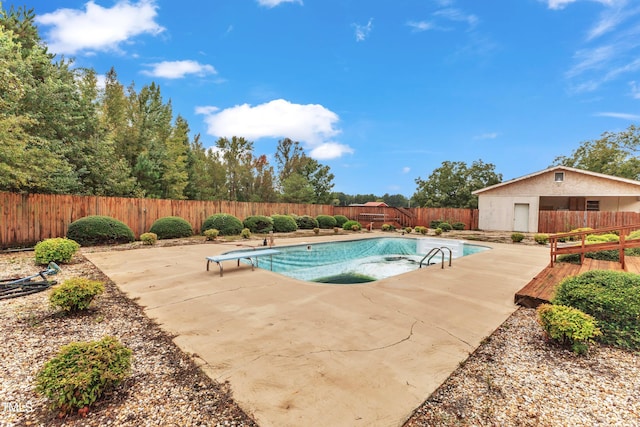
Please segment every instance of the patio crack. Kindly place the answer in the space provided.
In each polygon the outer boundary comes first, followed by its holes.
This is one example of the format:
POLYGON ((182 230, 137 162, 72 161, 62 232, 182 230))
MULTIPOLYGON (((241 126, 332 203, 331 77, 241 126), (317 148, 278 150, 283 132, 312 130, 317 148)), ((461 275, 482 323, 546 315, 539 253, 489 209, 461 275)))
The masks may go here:
MULTIPOLYGON (((231 292, 235 292, 244 289, 249 288, 245 286, 239 286, 239 287, 223 290, 218 291, 205 294, 198 295, 191 297, 159 305, 152 307, 147 307, 146 310, 152 310, 178 304, 185 302, 194 300, 210 296, 231 292)), ((257 287, 253 286, 252 289, 257 287)))

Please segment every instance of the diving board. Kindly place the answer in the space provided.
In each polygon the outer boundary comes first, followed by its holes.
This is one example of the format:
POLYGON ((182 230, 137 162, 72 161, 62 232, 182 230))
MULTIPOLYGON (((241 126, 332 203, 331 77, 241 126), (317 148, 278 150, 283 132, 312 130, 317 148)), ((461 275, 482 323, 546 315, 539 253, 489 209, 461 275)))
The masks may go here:
POLYGON ((279 250, 271 249, 255 249, 257 250, 245 251, 237 251, 215 256, 206 257, 207 261, 206 271, 209 271, 209 266, 211 262, 215 262, 218 264, 220 271, 220 277, 223 277, 223 268, 222 261, 237 260, 238 268, 241 259, 248 259, 251 264, 253 271, 257 263, 258 257, 269 255, 270 256, 281 253, 279 250))

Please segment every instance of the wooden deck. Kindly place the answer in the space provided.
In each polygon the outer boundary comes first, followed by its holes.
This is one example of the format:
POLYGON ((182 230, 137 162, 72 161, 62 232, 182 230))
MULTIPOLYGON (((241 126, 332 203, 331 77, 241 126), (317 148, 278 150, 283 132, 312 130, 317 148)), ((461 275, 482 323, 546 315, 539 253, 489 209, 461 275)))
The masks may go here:
POLYGON ((626 271, 640 274, 640 257, 627 257, 624 270, 620 262, 603 261, 585 258, 582 265, 566 263, 554 263, 553 267, 549 266, 544 269, 525 286, 515 294, 514 301, 517 304, 525 307, 534 308, 541 304, 550 302, 554 295, 556 286, 566 277, 583 273, 592 270, 609 270, 626 271))

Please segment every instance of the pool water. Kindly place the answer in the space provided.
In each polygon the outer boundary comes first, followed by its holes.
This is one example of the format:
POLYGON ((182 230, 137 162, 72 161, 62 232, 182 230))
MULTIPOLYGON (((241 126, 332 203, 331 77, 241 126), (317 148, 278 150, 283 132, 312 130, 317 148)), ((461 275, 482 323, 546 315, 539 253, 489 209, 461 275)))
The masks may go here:
MULTIPOLYGON (((338 242, 314 243, 278 247, 280 254, 270 257, 258 258, 258 267, 266 269, 301 280, 325 283, 342 284, 365 283, 397 275, 418 269, 421 261, 431 249, 445 247, 451 250, 453 259, 472 254, 489 248, 471 244, 458 240, 427 238, 382 237, 338 242)), ((441 255, 435 255, 429 263, 440 265, 441 255)), ((449 251, 445 249, 445 263, 448 263, 449 251)), ((423 269, 426 265, 426 259, 423 263, 423 269)))

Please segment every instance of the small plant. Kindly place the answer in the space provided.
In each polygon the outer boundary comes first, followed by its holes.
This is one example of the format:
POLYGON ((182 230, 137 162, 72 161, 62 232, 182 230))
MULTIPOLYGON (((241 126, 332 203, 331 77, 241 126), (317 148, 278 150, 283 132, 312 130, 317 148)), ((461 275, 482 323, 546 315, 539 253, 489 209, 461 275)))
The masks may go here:
POLYGON ((588 344, 592 341, 594 337, 602 335, 596 324, 596 320, 591 316, 577 309, 562 305, 541 304, 537 309, 538 321, 550 339, 564 346, 571 347, 572 351, 578 354, 585 354, 588 350, 588 344))
POLYGON ((37 392, 42 394, 51 400, 51 407, 63 414, 90 406, 98 400, 106 390, 117 385, 130 375, 132 351, 121 344, 116 338, 108 336, 99 341, 87 342, 75 342, 62 347, 56 356, 47 362, 36 375, 35 379, 37 392))
POLYGON ((410 227, 406 227, 405 226, 404 231, 408 234, 412 233, 413 229, 410 227))
POLYGON ((153 223, 149 231, 156 234, 159 239, 167 239, 189 237, 193 235, 193 229, 190 223, 181 217, 173 216, 169 216, 167 217, 159 218, 153 223))
POLYGON ((335 234, 338 234, 340 230, 340 228, 336 226, 336 227, 333 228, 335 234))
POLYGON ((433 229, 439 228, 440 224, 444 222, 443 220, 431 220, 430 223, 429 227, 433 229))
POLYGON ((511 239, 513 243, 517 243, 522 242, 522 241, 525 237, 526 236, 522 233, 516 232, 511 234, 511 239))
POLYGON ((73 222, 69 225, 66 237, 76 241, 82 246, 127 243, 132 242, 136 239, 133 231, 123 222, 108 216, 103 216, 95 215, 81 218, 73 222))
POLYGON ((436 228, 434 231, 434 232, 436 236, 440 236, 443 232, 444 231, 440 228, 436 228))
POLYGON ((448 232, 452 230, 452 226, 447 222, 441 222, 438 226, 437 228, 439 228, 444 232, 448 232))
POLYGON ((381 231, 391 231, 391 226, 392 225, 384 223, 386 224, 382 224, 381 229, 381 231))
POLYGON ((42 241, 36 244, 34 250, 35 256, 35 260, 38 265, 44 265, 53 262, 62 263, 69 262, 80 247, 80 246, 76 241, 65 238, 50 238, 42 241))
POLYGON ((94 298, 104 292, 104 286, 101 282, 83 278, 72 278, 66 280, 52 291, 49 298, 50 304, 53 308, 58 308, 68 313, 76 312, 88 308, 94 298))
POLYGON ((549 241, 549 235, 544 233, 538 233, 534 235, 534 241, 539 244, 544 245, 548 243, 549 241))
POLYGON ((147 232, 140 235, 140 241, 142 241, 144 245, 153 245, 157 242, 158 238, 156 234, 151 232, 147 232))
POLYGON ((349 220, 343 224, 342 228, 347 231, 357 231, 361 230, 362 226, 361 225, 358 221, 353 220, 349 220))
POLYGON ((414 231, 423 235, 426 235, 428 232, 428 228, 423 226, 416 226, 415 228, 414 226, 414 231))
POLYGON ((318 235, 320 231, 320 228, 317 227, 313 229, 314 234, 318 235))
POLYGON ((207 241, 212 241, 216 240, 219 234, 219 230, 215 229, 207 229, 206 231, 205 229, 204 235, 207 241))
POLYGON ((463 230, 466 228, 466 224, 462 222, 455 222, 452 224, 452 228, 455 230, 463 230))
POLYGON ((318 227, 318 221, 314 218, 308 215, 301 215, 303 216, 299 216, 295 217, 295 221, 297 225, 298 229, 303 230, 308 229, 306 230, 311 230, 318 227))
POLYGON ((240 236, 244 239, 249 239, 251 236, 251 232, 249 228, 243 228, 241 231, 240 236))

